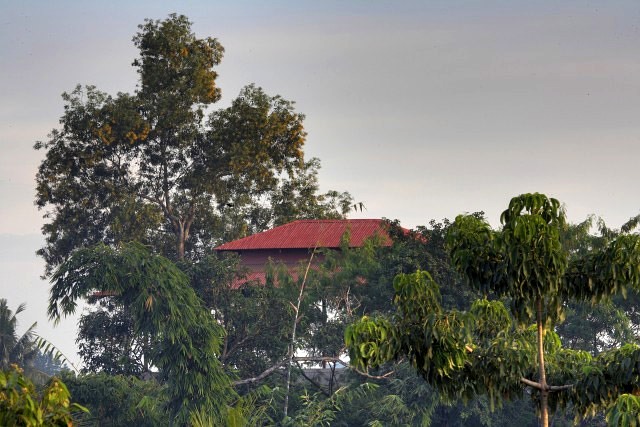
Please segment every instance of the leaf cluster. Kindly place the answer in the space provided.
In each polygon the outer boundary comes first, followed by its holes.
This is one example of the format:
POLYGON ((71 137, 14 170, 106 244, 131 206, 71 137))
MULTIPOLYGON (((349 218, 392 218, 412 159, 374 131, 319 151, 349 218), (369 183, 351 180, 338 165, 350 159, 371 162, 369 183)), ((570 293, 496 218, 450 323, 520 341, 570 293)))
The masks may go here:
POLYGON ((42 392, 41 397, 37 394, 33 383, 23 375, 23 371, 13 364, 8 371, 0 371, 0 425, 11 426, 66 426, 73 425, 73 417, 74 413, 88 412, 86 408, 76 403, 71 403, 69 391, 63 382, 57 378, 53 378, 42 392))

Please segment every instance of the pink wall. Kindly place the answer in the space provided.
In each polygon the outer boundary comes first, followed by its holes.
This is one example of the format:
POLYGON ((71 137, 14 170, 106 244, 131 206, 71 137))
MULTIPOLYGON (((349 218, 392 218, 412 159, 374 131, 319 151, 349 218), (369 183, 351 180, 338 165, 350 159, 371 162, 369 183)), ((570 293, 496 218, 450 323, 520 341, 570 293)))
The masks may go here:
MULTIPOLYGON (((238 251, 241 257, 241 264, 246 267, 251 271, 264 271, 264 268, 270 259, 277 263, 283 263, 288 267, 297 267, 301 262, 306 264, 311 256, 311 250, 307 249, 271 249, 269 250, 256 250, 238 251)), ((320 262, 324 259, 324 255, 320 254, 314 254, 314 264, 320 262)))

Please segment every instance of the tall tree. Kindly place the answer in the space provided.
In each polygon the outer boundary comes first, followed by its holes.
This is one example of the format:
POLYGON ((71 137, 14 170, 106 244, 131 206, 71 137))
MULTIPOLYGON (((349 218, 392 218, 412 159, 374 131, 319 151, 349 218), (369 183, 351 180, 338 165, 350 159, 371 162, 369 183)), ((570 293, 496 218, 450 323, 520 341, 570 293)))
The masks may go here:
POLYGON ((223 331, 204 307, 189 284, 188 279, 172 262, 161 256, 150 253, 149 249, 137 243, 128 243, 115 249, 102 244, 90 249, 80 249, 55 271, 49 301, 49 317, 54 320, 75 311, 78 299, 85 297, 96 291, 104 291, 118 294, 132 316, 136 333, 141 336, 149 336, 156 344, 145 355, 159 370, 168 387, 168 407, 178 423, 185 423, 193 411, 201 410, 222 414, 235 397, 229 378, 224 372, 218 358, 223 331))
POLYGON ((620 413, 635 396, 624 396, 625 405, 616 405, 616 398, 627 393, 635 393, 640 375, 640 347, 629 345, 605 352, 594 359, 586 352, 563 349, 558 336, 550 328, 563 318, 567 300, 573 299, 597 303, 625 290, 640 287, 640 237, 636 235, 621 235, 602 249, 596 248, 570 260, 560 241, 560 230, 564 223, 564 214, 558 201, 536 193, 514 197, 501 217, 503 229, 495 232, 483 219, 469 215, 457 217, 447 236, 453 262, 471 286, 488 296, 506 296, 510 301, 511 313, 517 322, 512 323, 509 313, 499 301, 479 300, 466 312, 442 309, 437 285, 426 272, 398 276, 394 283, 397 314, 392 318, 364 318, 350 327, 346 334, 352 360, 361 366, 376 366, 396 357, 406 356, 428 382, 450 398, 487 394, 493 402, 522 395, 525 388, 531 388, 538 404, 542 425, 548 426, 550 409, 570 402, 578 415, 591 415, 600 410, 612 408, 614 416, 620 413), (525 328, 532 321, 533 327, 525 328))
POLYGON ((271 97, 254 85, 246 86, 228 108, 214 112, 206 119, 204 110, 221 98, 214 69, 222 58, 223 48, 215 38, 197 38, 191 30, 191 24, 185 16, 171 15, 164 21, 147 20, 133 40, 140 53, 134 63, 140 78, 138 88, 133 94, 120 93, 113 97, 88 86, 63 95, 66 105, 60 128, 52 131, 48 141, 36 143, 35 148, 47 151, 37 174, 37 205, 45 210, 50 221, 42 228, 48 243, 39 253, 46 259, 48 274, 75 249, 97 243, 136 240, 153 244, 172 258, 183 259, 187 251, 205 243, 201 240, 220 218, 220 207, 233 202, 233 198, 254 197, 274 188, 281 173, 291 173, 302 164, 305 133, 302 124, 303 116, 295 112, 292 103, 277 96, 271 97))

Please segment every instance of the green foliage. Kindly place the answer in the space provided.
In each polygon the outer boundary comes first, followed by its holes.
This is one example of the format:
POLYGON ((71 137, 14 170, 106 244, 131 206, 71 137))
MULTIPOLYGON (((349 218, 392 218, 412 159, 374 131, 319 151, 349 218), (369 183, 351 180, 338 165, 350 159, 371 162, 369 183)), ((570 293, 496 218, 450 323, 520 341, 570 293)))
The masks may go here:
POLYGON ((625 343, 637 340, 633 330, 633 323, 619 302, 605 301, 593 306, 590 302, 572 302, 567 305, 567 319, 556 328, 566 346, 570 348, 583 350, 595 355, 603 351, 621 346, 625 343))
POLYGON ((508 311, 502 302, 498 301, 490 301, 486 299, 482 299, 474 302, 469 310, 470 314, 474 320, 473 329, 474 336, 481 340, 485 340, 493 338, 502 331, 510 330, 512 323, 512 319, 508 311))
POLYGON ((602 250, 591 253, 579 259, 574 260, 570 263, 566 278, 566 294, 578 299, 595 303, 618 294, 626 295, 628 289, 640 289, 640 236, 622 234, 610 243, 602 250))
POLYGON ((432 418, 440 402, 438 395, 434 390, 419 377, 415 375, 413 368, 406 361, 392 365, 393 373, 384 379, 374 379, 366 378, 365 380, 375 385, 366 395, 351 402, 348 411, 339 412, 333 425, 342 426, 363 426, 412 425, 427 426, 431 425, 432 418))
MULTIPOLYGON (((232 288, 231 283, 236 274, 237 257, 220 257, 209 255, 196 262, 183 262, 180 266, 190 279, 190 283, 201 297, 207 307, 211 308, 215 318, 225 330, 221 347, 220 360, 227 367, 235 372, 238 377, 243 378, 256 376, 274 364, 282 360, 288 349, 289 336, 293 319, 290 302, 295 300, 298 294, 297 283, 290 280, 281 280, 276 287, 277 275, 275 270, 263 287, 251 283, 243 285, 240 289, 232 288)), ((307 324, 305 319, 302 324, 307 324)))
POLYGON ((0 372, 0 425, 7 426, 73 426, 73 414, 79 412, 87 412, 87 409, 76 403, 70 403, 70 395, 64 383, 55 377, 51 380, 39 397, 32 382, 23 375, 23 371, 14 364, 9 370, 0 372))
MULTIPOLYGON (((567 228, 559 202, 537 193, 514 197, 501 217, 503 229, 495 232, 479 215, 459 216, 448 230, 446 238, 452 261, 472 287, 486 295, 506 297, 510 303, 511 313, 518 322, 514 325, 504 306, 499 301, 479 300, 466 313, 441 309, 437 285, 429 277, 420 271, 412 275, 399 275, 394 283, 396 314, 392 317, 372 319, 366 317, 349 327, 345 335, 352 362, 364 368, 377 366, 389 360, 407 357, 421 376, 437 389, 444 399, 470 399, 486 394, 490 408, 506 399, 520 398, 528 385, 546 424, 548 411, 570 407, 577 416, 591 416, 613 406, 619 394, 635 394, 640 378, 637 373, 638 347, 628 346, 606 351, 594 358, 588 352, 562 348, 559 335, 549 329, 549 325, 562 320, 569 299, 597 303, 640 286, 640 238, 635 235, 616 235, 601 224, 602 239, 583 239, 581 244, 573 246, 566 229, 583 238, 586 224, 580 229, 567 228), (536 322, 536 327, 522 328, 532 321, 536 322), (527 379, 538 377, 538 382, 527 379)), ((622 326, 629 320, 623 312, 613 310, 622 326)))
MULTIPOLYGON (((582 374, 579 380, 572 389, 572 399, 577 412, 585 416, 591 416, 602 410, 615 405, 618 397, 623 394, 638 394, 640 390, 640 346, 628 344, 618 349, 609 350, 600 354, 589 363, 581 367, 582 374)), ((616 411, 621 411, 620 406, 616 411)))
POLYGON ((238 427, 268 425, 274 425, 274 420, 270 417, 268 413, 273 403, 274 390, 268 388, 263 386, 239 398, 232 407, 228 407, 226 413, 220 414, 215 414, 207 413, 201 410, 196 411, 191 414, 190 425, 194 427, 215 427, 219 426, 238 427))
POLYGON ((467 354, 471 349, 468 344, 470 341, 463 314, 454 310, 446 312, 442 311, 439 302, 439 291, 438 287, 427 272, 419 271, 410 275, 399 274, 393 284, 396 294, 394 301, 399 310, 392 322, 383 317, 372 320, 365 316, 359 321, 349 326, 345 333, 345 340, 352 363, 363 368, 371 367, 375 368, 395 357, 406 356, 424 378, 432 385, 442 385, 450 381, 452 375, 464 367, 468 362, 467 354))
POLYGON ((62 377, 75 401, 88 408, 90 412, 79 417, 79 421, 83 426, 96 425, 106 425, 123 426, 127 425, 146 426, 165 426, 172 425, 166 411, 166 387, 153 380, 142 380, 132 376, 110 375, 105 373, 77 375, 67 372, 62 377))
POLYGON ((540 299, 545 299, 546 316, 553 321, 562 319, 563 302, 560 293, 567 264, 567 254, 560 242, 560 229, 565 225, 565 217, 557 200, 536 193, 522 195, 512 199, 507 210, 502 213, 501 218, 503 228, 500 233, 493 231, 487 222, 472 215, 462 215, 457 217, 447 236, 447 243, 450 249, 452 261, 471 286, 486 294, 492 292, 499 296, 508 296, 511 300, 511 310, 518 320, 525 324, 535 320, 535 303, 540 299))
MULTIPOLYGON (((585 350, 595 355, 605 350, 618 347, 627 342, 636 342, 637 327, 640 323, 637 315, 638 293, 632 289, 628 289, 625 295, 617 295, 610 299, 605 299, 594 305, 591 300, 584 301, 569 301, 566 310, 566 320, 556 328, 565 343, 569 348, 585 350)), ((570 260, 580 260, 591 253, 602 251, 620 234, 608 228, 600 218, 597 222, 595 217, 590 217, 581 223, 574 225, 568 225, 563 231, 561 237, 563 245, 569 253, 570 260), (590 232, 594 226, 597 230, 597 235, 590 232)))
POLYGON ((609 426, 618 427, 636 427, 640 425, 640 397, 629 394, 623 394, 618 397, 614 406, 611 407, 607 412, 606 420, 609 426))
POLYGON ((342 218, 350 211, 353 204, 353 199, 349 193, 345 192, 330 191, 323 194, 318 194, 319 190, 318 174, 321 162, 316 158, 312 158, 301 166, 289 180, 285 180, 270 196, 271 212, 269 216, 275 227, 295 220, 306 219, 335 219, 342 218))
POLYGON ((317 427, 334 425, 339 413, 344 410, 348 410, 353 402, 357 399, 361 399, 371 394, 378 387, 373 384, 366 383, 359 386, 351 388, 341 388, 337 390, 328 398, 324 398, 321 393, 311 395, 306 392, 301 396, 303 403, 303 408, 294 415, 283 420, 282 426, 293 427, 317 427))
POLYGON ((136 335, 134 328, 134 320, 122 304, 117 301, 118 296, 114 295, 100 298, 99 308, 81 315, 78 326, 78 336, 76 340, 78 347, 78 353, 82 360, 82 372, 103 372, 115 375, 140 375, 148 369, 148 361, 145 361, 144 354, 149 352, 149 338, 142 335, 136 335))
MULTIPOLYGON (((187 112, 194 104, 210 104, 220 99, 220 89, 215 86, 217 74, 212 68, 220 63, 224 50, 217 40, 211 38, 197 39, 190 30, 191 24, 185 16, 173 14, 163 21, 145 20, 144 24, 139 26, 140 30, 133 40, 140 51, 140 58, 135 60, 133 65, 137 67, 140 75, 142 98, 155 98, 159 92, 167 97, 160 100, 153 100, 158 111, 166 112, 172 105, 178 114, 187 115, 181 122, 190 123, 194 119, 188 115, 199 111, 187 112)), ((159 119, 160 126, 168 127, 175 122, 159 119)))
POLYGON ((357 322, 349 326, 345 332, 345 344, 350 350, 350 358, 354 366, 364 369, 370 366, 377 367, 391 360, 395 355, 397 344, 394 335, 395 331, 388 319, 382 317, 372 319, 366 316, 364 316, 357 322))
MULTIPOLYGON (((205 109, 220 98, 214 68, 221 61, 223 49, 216 39, 196 37, 187 18, 173 14, 163 21, 147 20, 133 40, 141 55, 134 62, 140 77, 137 91, 132 94, 120 93, 114 97, 89 86, 64 94, 65 110, 60 120, 61 128, 52 131, 48 141, 36 143, 35 148, 47 151, 37 174, 36 204, 49 212, 43 231, 47 238, 46 246, 38 252, 46 260, 48 274, 77 248, 90 246, 102 242, 108 244, 134 240, 153 245, 160 253, 179 259, 197 254, 205 244, 212 246, 224 233, 213 235, 211 230, 224 228, 226 219, 224 207, 230 204, 242 207, 252 204, 277 187, 283 173, 293 176, 303 166, 304 116, 295 111, 292 103, 252 85, 246 86, 228 108, 213 112, 205 119, 205 109)), ((240 221, 247 223, 251 218, 243 217, 240 221)))
POLYGON ((459 215, 452 226, 447 230, 446 242, 451 254, 451 260, 471 287, 486 295, 492 292, 503 296, 507 291, 507 284, 503 277, 504 273, 499 269, 503 260, 499 250, 498 236, 485 220, 474 215, 459 215))
POLYGON ((170 411, 180 420, 186 420, 191 410, 201 408, 215 412, 222 412, 235 395, 217 357, 219 353, 223 331, 202 305, 188 282, 188 278, 171 262, 163 257, 151 254, 147 248, 137 243, 130 243, 115 249, 102 245, 77 251, 53 273, 49 309, 49 315, 54 320, 75 310, 77 300, 96 290, 117 293, 133 317, 135 333, 152 337, 157 343, 148 355, 150 361, 159 368, 161 375, 167 379, 170 411))

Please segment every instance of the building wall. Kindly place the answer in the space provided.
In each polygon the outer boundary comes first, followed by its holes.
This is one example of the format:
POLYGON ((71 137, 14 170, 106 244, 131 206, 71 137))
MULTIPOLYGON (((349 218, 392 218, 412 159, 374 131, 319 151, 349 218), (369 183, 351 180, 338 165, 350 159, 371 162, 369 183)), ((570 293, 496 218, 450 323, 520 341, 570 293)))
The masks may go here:
MULTIPOLYGON (((241 258, 241 265, 248 268, 251 272, 264 271, 265 267, 268 263, 270 258, 274 263, 283 263, 290 269, 298 267, 301 263, 306 265, 311 256, 312 250, 306 249, 272 249, 268 250, 256 250, 238 251, 241 258)), ((316 253, 313 259, 314 264, 321 262, 325 255, 316 253)))

